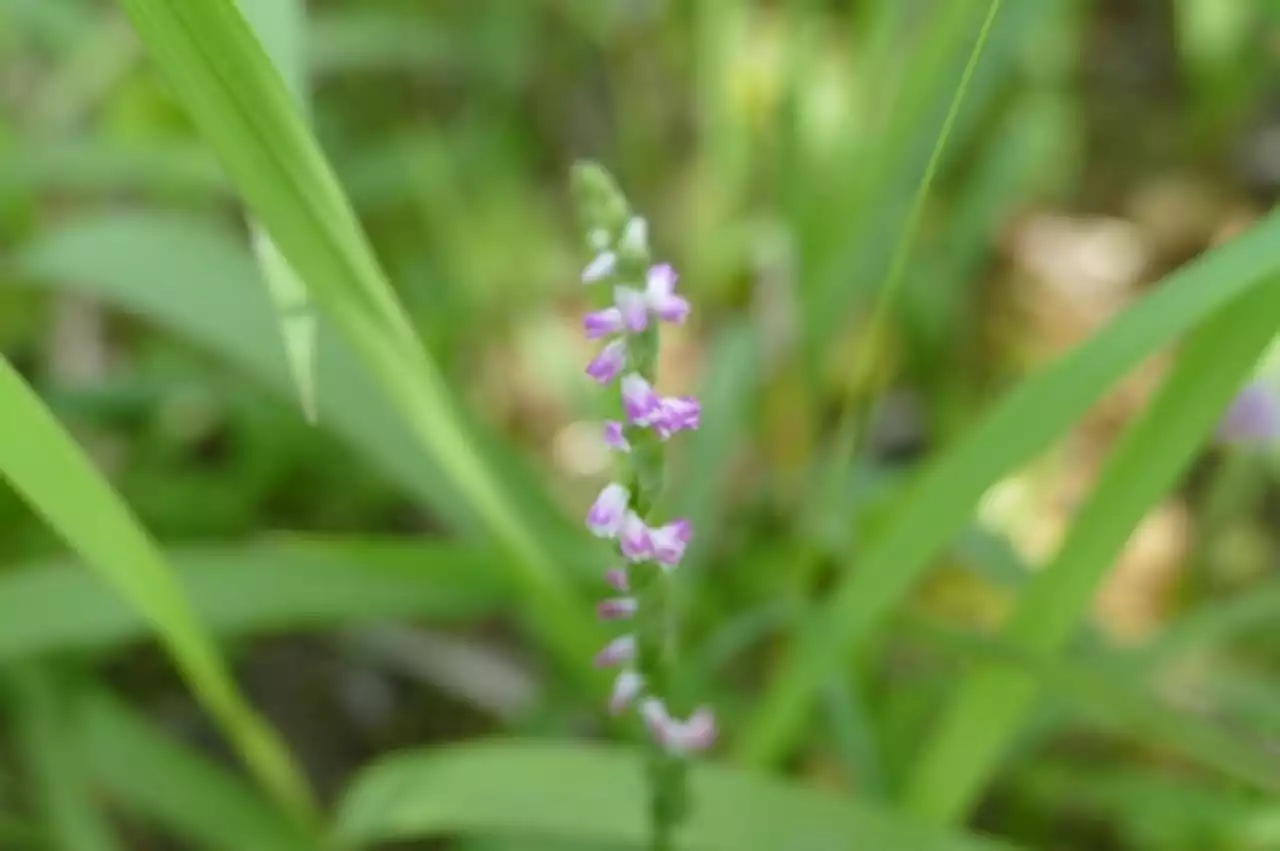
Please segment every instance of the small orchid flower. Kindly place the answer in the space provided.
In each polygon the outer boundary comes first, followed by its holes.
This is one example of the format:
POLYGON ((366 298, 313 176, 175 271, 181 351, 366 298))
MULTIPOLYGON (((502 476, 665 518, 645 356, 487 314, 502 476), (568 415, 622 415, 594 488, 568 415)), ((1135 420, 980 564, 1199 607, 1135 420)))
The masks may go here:
POLYGON ((620 314, 624 327, 629 333, 638 334, 647 329, 649 316, 649 303, 644 292, 625 286, 617 286, 615 290, 615 308, 620 314))
POLYGON ((609 703, 609 707, 612 714, 617 715, 627 708, 639 695, 643 691, 644 681, 643 676, 633 670, 628 669, 619 673, 615 680, 609 703))
POLYGON ((685 722, 672 718, 661 699, 649 697, 641 703, 641 713, 656 743, 671 753, 684 754, 708 749, 714 742, 718 734, 713 712, 707 707, 698 708, 685 722))
POLYGON ((650 309, 663 321, 681 325, 686 319, 690 311, 690 305, 687 299, 675 294, 675 287, 679 276, 669 264, 661 264, 651 267, 647 275, 645 298, 650 309))
POLYGON ((650 538, 650 531, 643 521, 633 511, 628 511, 621 524, 618 534, 619 547, 623 555, 633 562, 645 561, 652 556, 652 542, 650 538))
POLYGON ((654 560, 665 568, 670 569, 678 565, 684 553, 692 533, 691 525, 687 519, 678 519, 659 528, 649 530, 649 540, 654 560))
POLYGON ((617 536, 628 516, 635 516, 627 510, 630 499, 630 492, 620 484, 613 483, 605 487, 601 492, 587 514, 586 523, 589 529, 598 537, 612 538, 617 536))
POLYGON ((606 421, 603 432, 604 443, 610 448, 620 452, 626 453, 631 451, 630 444, 625 435, 624 424, 619 421, 606 421))
POLYGON ((605 576, 606 583, 612 588, 620 593, 627 594, 630 592, 630 588, 629 583, 625 569, 617 568, 606 571, 605 576))
POLYGON ((597 282, 613 274, 617 266, 618 257, 614 251, 605 250, 600 252, 587 266, 582 273, 582 281, 587 284, 597 282))
POLYGON ((699 428, 701 407, 698 400, 690 395, 679 397, 668 397, 661 400, 659 406, 659 412, 654 419, 653 427, 662 440, 668 439, 671 434, 684 430, 693 430, 699 428))
POLYGON ((613 640, 600 651, 595 658, 595 665, 599 668, 612 667, 625 662, 630 662, 635 656, 637 647, 635 637, 631 635, 624 635, 613 640))
POLYGON ((602 620, 621 620, 633 617, 638 609, 638 601, 632 597, 621 597, 602 600, 597 606, 598 617, 602 620))
POLYGON ((583 320, 583 328, 587 339, 597 339, 622 332, 626 326, 621 311, 615 306, 586 314, 583 320))
POLYGON ((623 377, 621 387, 623 407, 628 419, 633 425, 648 426, 661 411, 661 402, 650 384, 638 373, 633 372, 623 377))
POLYGON ((621 373, 626 363, 627 355, 626 343, 622 340, 614 340, 605 346, 597 356, 590 362, 585 372, 599 384, 609 384, 621 373))

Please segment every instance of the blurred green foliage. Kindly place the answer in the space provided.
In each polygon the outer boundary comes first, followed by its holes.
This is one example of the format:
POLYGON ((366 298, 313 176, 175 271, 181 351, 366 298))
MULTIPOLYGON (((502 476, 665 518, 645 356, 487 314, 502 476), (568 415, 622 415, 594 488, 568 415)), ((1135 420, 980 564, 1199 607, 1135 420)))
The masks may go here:
MULTIPOLYGON (((594 648, 588 616, 606 564, 576 519, 608 471, 592 431, 604 410, 581 376, 579 247, 566 178, 578 158, 603 161, 649 218, 657 253, 678 266, 695 321, 665 338, 661 382, 703 398, 704 425, 678 449, 670 503, 699 529, 683 573, 686 683, 719 707, 726 746, 700 774, 690 849, 1064 849, 1164 851, 1280 849, 1280 663, 1273 447, 1223 447, 1210 441, 1221 407, 1265 351, 1279 320, 1280 220, 1264 216, 1280 184, 1280 7, 1263 0, 1003 0, 961 100, 955 94, 990 0, 458 0, 242 0, 261 49, 229 0, 6 0, 0 7, 0 349, 16 370, 0 412, 0 579, 0 848, 302 850, 336 844, 508 851, 639 846, 643 836, 636 756, 586 738, 628 738, 596 712, 604 691, 581 663, 594 648), (244 697, 281 734, 331 819, 302 826, 228 758, 244 715, 200 712, 176 673, 207 697, 225 663, 244 697), (912 239, 903 242, 913 203, 952 105, 955 119, 912 239), (79 465, 21 388, 20 374, 96 465, 79 465), (902 289, 879 301, 896 251, 903 252, 902 289), (308 293, 267 287, 287 263, 308 293), (175 628, 188 636, 171 663, 155 656, 175 628), (190 649, 217 639, 202 676, 190 649), (307 104, 296 114, 272 60, 307 104), (311 374, 317 424, 301 413, 311 374), (173 581, 171 607, 145 602, 173 581)), ((1274 353, 1259 366, 1260 381, 1280 380, 1274 353)))

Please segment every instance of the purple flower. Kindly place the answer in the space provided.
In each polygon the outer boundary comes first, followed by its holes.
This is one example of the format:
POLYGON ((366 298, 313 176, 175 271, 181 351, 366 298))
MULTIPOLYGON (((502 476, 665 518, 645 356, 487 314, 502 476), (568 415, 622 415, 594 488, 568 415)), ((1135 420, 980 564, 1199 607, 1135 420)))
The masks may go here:
POLYGON ((664 440, 677 431, 698 429, 700 423, 700 402, 693 396, 666 397, 660 401, 658 414, 654 419, 653 425, 660 438, 664 440))
POLYGON ((647 275, 645 297, 650 309, 663 321, 679 324, 685 321, 690 311, 690 304, 686 299, 675 294, 675 286, 678 280, 678 275, 668 263, 652 266, 647 275))
POLYGON ((605 487, 601 492, 587 514, 586 524, 596 536, 610 538, 617 536, 622 527, 627 516, 635 516, 627 510, 630 499, 630 492, 620 484, 613 483, 605 487))
POLYGON ((650 531, 643 521, 633 511, 628 511, 621 524, 618 534, 619 546, 623 555, 633 562, 643 561, 649 559, 653 553, 652 543, 650 539, 650 531))
POLYGON ((627 286, 620 286, 615 288, 615 305, 621 316, 623 325, 629 333, 636 334, 643 332, 648 327, 648 302, 644 293, 627 286))
POLYGON ((629 421, 636 426, 647 426, 661 411, 661 402, 651 386, 640 374, 632 372, 622 378, 621 387, 623 408, 629 421))
POLYGON ((672 718, 663 702, 656 698, 647 698, 641 705, 641 713, 655 741, 670 753, 682 754, 705 750, 713 745, 717 736, 717 729, 713 712, 707 707, 698 708, 685 722, 672 718))
POLYGON ((609 707, 612 714, 616 715, 622 712, 642 691, 644 684, 644 677, 635 671, 627 669, 619 673, 615 680, 609 703, 609 707))
POLYGON ((600 651, 595 658, 595 666, 601 668, 612 667, 619 664, 631 661, 636 655, 636 641, 633 635, 624 635, 613 640, 600 651))
POLYGON ((589 313, 583 318, 583 329, 588 339, 597 339, 619 333, 624 329, 623 315, 618 308, 613 307, 589 313))
POLYGON ((602 620, 621 620, 633 617, 638 609, 638 601, 632 597, 620 597, 603 600, 597 606, 598 617, 602 620))
POLYGON ((684 553, 692 533, 691 525, 687 519, 679 519, 649 532, 649 540, 654 560, 664 567, 670 569, 678 565, 684 553))
POLYGON ((610 448, 623 453, 630 452, 630 444, 625 435, 623 422, 618 421, 606 421, 604 427, 603 435, 605 444, 610 448))
POLYGON ((620 374, 626 363, 626 343, 622 340, 615 340, 606 345, 596 357, 586 368, 586 373, 600 384, 607 384, 611 382, 620 374))
POLYGON ((605 576, 606 583, 615 590, 627 595, 630 591, 629 583, 625 569, 619 568, 616 568, 606 571, 605 576))
POLYGON ((594 283, 613 274, 617 265, 617 256, 615 252, 606 250, 597 255, 587 266, 582 273, 582 283, 594 283))
POLYGON ((1252 443, 1268 441, 1280 437, 1280 402, 1269 388, 1259 383, 1251 383, 1240 391, 1228 409, 1219 427, 1219 438, 1229 443, 1252 443))

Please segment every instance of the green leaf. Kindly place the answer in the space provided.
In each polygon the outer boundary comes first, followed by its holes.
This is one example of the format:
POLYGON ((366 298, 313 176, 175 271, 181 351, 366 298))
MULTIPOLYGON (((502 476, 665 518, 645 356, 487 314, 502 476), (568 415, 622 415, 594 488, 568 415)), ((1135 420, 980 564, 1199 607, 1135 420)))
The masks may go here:
POLYGON ((48 524, 151 625, 199 700, 213 716, 267 789, 300 814, 308 810, 306 787, 282 745, 242 698, 209 636, 203 630, 181 588, 154 543, 73 440, 8 363, 0 357, 0 410, 5 410, 5 434, 0 443, 0 472, 48 524))
MULTIPOLYGON (((1028 584, 1002 634, 1012 647, 1047 655, 1061 648, 1085 616, 1097 587, 1144 515, 1176 483, 1215 428, 1226 405, 1269 344, 1280 321, 1280 281, 1273 280, 1236 300, 1197 332, 1177 359, 1177 364, 1143 417, 1128 429, 1053 562, 1028 584)), ((976 800, 1035 696, 1036 682, 1025 674, 983 665, 966 677, 923 752, 904 794, 913 809, 936 821, 961 819, 976 800)), ((1269 770, 1272 788, 1280 791, 1280 766, 1269 770)), ((1154 720, 1138 716, 1129 721, 1139 727, 1154 720)))
MULTIPOLYGON (((197 218, 151 212, 121 212, 71 219, 43 231, 35 241, 23 247, 14 260, 21 281, 48 288, 77 292, 144 318, 212 352, 285 397, 292 393, 293 385, 272 324, 272 307, 248 251, 227 232, 197 218)), ((317 375, 321 427, 340 436, 407 493, 429 506, 439 520, 478 539, 489 537, 475 510, 464 502, 364 370, 337 336, 325 333, 318 348, 317 375)), ((536 524, 558 559, 569 569, 593 566, 597 553, 576 524, 568 524, 518 458, 493 438, 483 442, 520 514, 536 524)))
MULTIPOLYGON (((493 612, 511 600, 494 555, 459 546, 372 541, 287 539, 251 546, 184 548, 166 553, 201 623, 216 634, 234 636, 320 628, 398 618, 469 619, 493 612)), ((38 654, 71 650, 106 652, 124 644, 149 639, 152 630, 140 613, 111 593, 102 579, 66 562, 29 564, 0 573, 0 661, 16 660, 38 654)))
POLYGON ((86 772, 117 805, 165 828, 185 840, 184 847, 197 847, 217 851, 312 851, 315 842, 263 803, 253 790, 223 768, 158 731, 155 724, 100 690, 78 696, 74 742, 84 760, 86 772))
MULTIPOLYGON (((335 833, 342 847, 361 846, 377 842, 448 835, 561 839, 609 847, 646 848, 646 794, 641 752, 615 748, 509 740, 466 745, 394 757, 370 768, 357 778, 338 810, 335 833)), ((702 851, 822 851, 854 847, 891 851, 976 851, 1010 847, 981 839, 932 832, 882 809, 788 783, 708 765, 696 765, 691 776, 694 809, 680 848, 702 851)))
POLYGON ((30 666, 10 671, 2 684, 11 699, 17 746, 29 772, 31 785, 54 845, 60 851, 116 851, 121 847, 112 834, 98 802, 93 800, 83 765, 67 733, 70 723, 63 692, 47 672, 30 666))
POLYGON ((142 40, 228 172, 235 186, 334 327, 349 343, 409 427, 418 445, 432 456, 455 489, 479 515, 494 538, 516 556, 507 563, 529 603, 530 616, 549 646, 576 672, 584 671, 601 633, 570 589, 534 524, 514 508, 510 497, 498 484, 452 400, 439 369, 416 338, 412 325, 380 269, 330 168, 291 101, 290 95, 232 3, 224 0, 122 0, 142 40))
POLYGON ((1093 338, 1009 393, 976 427, 924 471, 889 522, 858 556, 857 570, 848 571, 823 605, 809 620, 757 708, 740 745, 740 754, 751 763, 767 763, 782 758, 802 730, 814 695, 826 679, 846 667, 852 654, 908 594, 938 553, 962 529, 982 494, 1002 476, 1036 456, 1094 404, 1108 388, 1142 361, 1280 269, 1280 215, 1273 215, 1233 242, 1215 250, 1172 275, 1093 338))

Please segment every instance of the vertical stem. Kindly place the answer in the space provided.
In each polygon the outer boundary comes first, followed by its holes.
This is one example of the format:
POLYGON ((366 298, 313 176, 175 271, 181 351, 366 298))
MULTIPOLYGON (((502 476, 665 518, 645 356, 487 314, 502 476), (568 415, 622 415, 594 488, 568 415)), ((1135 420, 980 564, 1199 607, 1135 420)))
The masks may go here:
MULTIPOLYGON (((674 601, 673 577, 652 561, 630 566, 629 577, 640 604, 637 622, 638 665, 651 693, 670 696, 674 680, 677 651, 678 624, 674 601)), ((685 758, 670 754, 651 737, 647 746, 647 768, 651 793, 650 810, 652 831, 650 845, 651 851, 674 851, 674 832, 688 811, 685 758)), ((654 525, 654 509, 662 492, 665 475, 665 460, 662 443, 650 429, 640 429, 634 434, 630 473, 636 511, 648 525, 654 525)), ((646 380, 656 384, 658 330, 653 326, 637 337, 632 348, 634 367, 646 380)))

